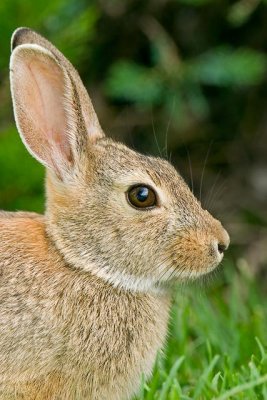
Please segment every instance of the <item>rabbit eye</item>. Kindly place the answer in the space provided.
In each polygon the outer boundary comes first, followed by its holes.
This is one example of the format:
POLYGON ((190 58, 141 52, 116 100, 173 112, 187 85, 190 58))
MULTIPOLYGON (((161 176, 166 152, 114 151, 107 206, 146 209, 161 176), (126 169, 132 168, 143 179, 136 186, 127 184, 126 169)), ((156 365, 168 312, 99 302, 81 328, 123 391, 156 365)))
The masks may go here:
POLYGON ((140 209, 147 209, 152 208, 156 206, 157 200, 155 192, 149 187, 147 186, 138 185, 130 188, 127 193, 127 198, 130 204, 134 207, 140 209))

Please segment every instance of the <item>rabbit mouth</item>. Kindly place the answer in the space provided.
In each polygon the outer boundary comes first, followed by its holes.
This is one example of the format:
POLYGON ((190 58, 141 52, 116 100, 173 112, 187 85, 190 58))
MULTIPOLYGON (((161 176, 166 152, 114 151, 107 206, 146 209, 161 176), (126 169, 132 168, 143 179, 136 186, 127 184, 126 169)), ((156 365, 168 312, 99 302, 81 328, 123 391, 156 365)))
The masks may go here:
POLYGON ((183 265, 176 263, 172 264, 176 266, 165 266, 164 271, 161 275, 160 279, 158 280, 158 284, 166 284, 176 282, 184 282, 195 281, 204 276, 210 275, 221 266, 221 262, 223 258, 223 255, 220 255, 219 259, 212 261, 214 262, 201 263, 189 266, 185 264, 183 265))
POLYGON ((212 274, 216 270, 220 267, 221 263, 216 263, 204 266, 198 266, 198 268, 188 268, 187 266, 181 267, 182 266, 173 267, 169 267, 165 272, 164 276, 158 280, 159 287, 162 283, 164 285, 168 285, 168 283, 183 283, 195 281, 202 277, 212 274))

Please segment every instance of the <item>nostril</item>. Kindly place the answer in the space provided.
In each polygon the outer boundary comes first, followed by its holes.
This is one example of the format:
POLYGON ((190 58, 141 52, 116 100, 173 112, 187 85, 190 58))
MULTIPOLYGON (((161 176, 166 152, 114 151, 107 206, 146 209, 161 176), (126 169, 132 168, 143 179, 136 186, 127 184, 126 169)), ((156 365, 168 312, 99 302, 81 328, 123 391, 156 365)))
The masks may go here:
POLYGON ((221 255, 222 253, 223 255, 224 251, 226 251, 228 246, 222 243, 218 243, 218 250, 221 255))

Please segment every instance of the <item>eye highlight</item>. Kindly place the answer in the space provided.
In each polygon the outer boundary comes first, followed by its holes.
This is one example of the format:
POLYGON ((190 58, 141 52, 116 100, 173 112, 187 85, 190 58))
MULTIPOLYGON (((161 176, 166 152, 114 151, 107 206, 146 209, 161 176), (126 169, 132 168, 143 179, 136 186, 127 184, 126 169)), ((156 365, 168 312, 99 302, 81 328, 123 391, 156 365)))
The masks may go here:
POLYGON ((127 199, 131 206, 135 207, 133 208, 143 209, 143 210, 152 208, 156 206, 157 204, 157 198, 155 193, 153 189, 152 189, 148 186, 143 185, 139 184, 141 185, 136 185, 129 188, 128 192, 126 193, 127 199))

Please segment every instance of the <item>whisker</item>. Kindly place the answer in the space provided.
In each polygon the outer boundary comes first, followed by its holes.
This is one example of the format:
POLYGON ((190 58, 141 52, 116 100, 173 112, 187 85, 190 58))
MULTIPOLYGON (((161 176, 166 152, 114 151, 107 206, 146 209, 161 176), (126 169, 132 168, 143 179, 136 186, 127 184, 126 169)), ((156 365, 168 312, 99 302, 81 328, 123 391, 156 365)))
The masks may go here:
POLYGON ((168 134, 170 126, 171 120, 171 116, 170 119, 169 119, 165 135, 165 146, 163 150, 165 153, 165 157, 168 161, 168 134))
POLYGON ((202 199, 202 189, 204 176, 207 163, 209 155, 210 155, 211 148, 213 143, 213 140, 212 140, 209 146, 206 157, 205 159, 203 168, 201 176, 200 185, 200 203, 202 199))
POLYGON ((212 207, 215 201, 219 196, 219 195, 221 196, 224 191, 226 187, 226 182, 227 184, 226 178, 219 186, 215 192, 213 196, 212 201, 210 203, 210 207, 212 207))
POLYGON ((188 148, 186 147, 187 156, 189 165, 190 176, 191 184, 191 188, 193 195, 194 193, 194 185, 193 178, 192 165, 190 156, 188 148))
POLYGON ((155 142, 159 153, 160 157, 162 157, 162 153, 160 148, 159 143, 157 139, 156 134, 154 122, 153 111, 151 107, 151 120, 153 132, 155 142))
POLYGON ((211 189, 208 197, 206 203, 205 207, 207 210, 210 204, 210 202, 212 199, 213 192, 218 181, 222 171, 219 171, 217 174, 211 189))
POLYGON ((192 193, 194 194, 194 184, 193 179, 192 164, 190 155, 187 145, 186 146, 185 142, 183 138, 181 138, 181 142, 183 146, 186 151, 187 155, 187 159, 188 161, 190 174, 191 186, 192 193))
POLYGON ((170 113, 170 117, 168 122, 166 131, 165 136, 165 146, 164 148, 165 152, 165 156, 167 160, 168 158, 168 135, 171 122, 173 117, 175 102, 175 96, 173 99, 171 112, 170 113))

